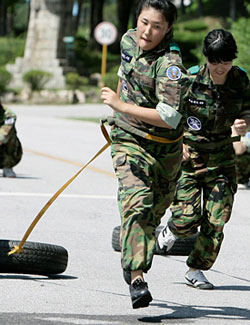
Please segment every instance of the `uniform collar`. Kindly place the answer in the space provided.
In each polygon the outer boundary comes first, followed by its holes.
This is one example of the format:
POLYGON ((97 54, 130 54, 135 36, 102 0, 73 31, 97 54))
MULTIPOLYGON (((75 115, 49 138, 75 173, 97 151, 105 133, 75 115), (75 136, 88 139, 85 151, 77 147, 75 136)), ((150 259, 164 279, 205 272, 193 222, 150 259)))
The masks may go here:
POLYGON ((204 64, 200 69, 198 74, 197 75, 196 80, 198 83, 206 85, 210 89, 219 89, 223 88, 228 85, 228 84, 232 78, 233 70, 233 66, 232 68, 228 73, 227 78, 224 84, 222 85, 215 85, 210 77, 209 70, 208 72, 207 64, 204 64))
POLYGON ((208 86, 210 88, 214 88, 214 85, 210 77, 209 72, 207 66, 207 64, 204 64, 200 69, 198 74, 197 75, 196 80, 199 84, 203 84, 208 86))

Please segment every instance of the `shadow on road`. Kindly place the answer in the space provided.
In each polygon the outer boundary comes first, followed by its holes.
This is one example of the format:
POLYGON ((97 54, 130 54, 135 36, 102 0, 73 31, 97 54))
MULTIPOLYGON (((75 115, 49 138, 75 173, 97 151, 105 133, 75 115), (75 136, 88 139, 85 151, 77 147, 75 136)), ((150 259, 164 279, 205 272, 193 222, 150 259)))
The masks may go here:
POLYGON ((4 275, 0 275, 0 279, 6 280, 10 279, 9 280, 17 279, 15 280, 73 280, 78 279, 78 278, 74 276, 62 275, 50 275, 42 276, 44 275, 39 276, 35 275, 17 274, 10 274, 6 275, 6 274, 4 275))
POLYGON ((146 323, 165 323, 164 320, 183 320, 183 323, 188 320, 193 319, 200 318, 221 320, 225 319, 230 320, 232 319, 236 321, 239 320, 250 320, 250 310, 248 309, 234 307, 216 306, 201 306, 203 305, 198 306, 194 305, 184 306, 170 306, 166 304, 161 304, 153 303, 152 306, 156 306, 160 308, 166 308, 172 310, 172 314, 161 315, 157 316, 147 317, 138 318, 138 321, 146 323))

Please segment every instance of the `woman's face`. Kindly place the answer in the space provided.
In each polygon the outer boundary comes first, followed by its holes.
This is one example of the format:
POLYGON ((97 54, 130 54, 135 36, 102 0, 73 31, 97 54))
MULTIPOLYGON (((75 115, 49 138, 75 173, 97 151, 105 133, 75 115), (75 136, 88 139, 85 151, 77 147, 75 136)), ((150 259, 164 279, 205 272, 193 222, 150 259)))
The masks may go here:
POLYGON ((225 81, 228 73, 231 69, 232 67, 233 61, 224 62, 218 63, 210 63, 207 59, 207 65, 210 75, 211 79, 217 84, 224 84, 225 81))
POLYGON ((156 47, 164 38, 166 34, 170 29, 170 27, 164 16, 161 12, 156 10, 152 8, 144 8, 141 12, 138 18, 137 23, 137 29, 138 45, 144 50, 150 50, 156 47))

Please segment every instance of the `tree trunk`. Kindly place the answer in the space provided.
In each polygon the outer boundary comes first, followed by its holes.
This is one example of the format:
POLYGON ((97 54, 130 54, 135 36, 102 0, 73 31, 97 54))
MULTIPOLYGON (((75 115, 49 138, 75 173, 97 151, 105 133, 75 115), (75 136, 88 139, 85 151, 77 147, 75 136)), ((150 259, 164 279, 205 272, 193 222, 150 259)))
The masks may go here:
POLYGON ((202 0, 198 0, 198 15, 199 17, 203 16, 203 4, 202 0))
POLYGON ((11 31, 12 32, 14 28, 13 29, 14 25, 14 20, 15 12, 14 7, 12 4, 7 10, 7 16, 6 29, 6 33, 7 35, 11 35, 11 31))
POLYGON ((5 36, 7 32, 7 7, 5 1, 0 1, 0 36, 5 36))
POLYGON ((133 19, 133 27, 136 27, 137 21, 137 10, 139 3, 140 0, 134 0, 134 5, 133 12, 134 10, 133 19))
POLYGON ((103 19, 103 8, 105 0, 91 0, 91 10, 90 27, 90 37, 93 38, 94 36, 94 32, 95 28, 103 19))
POLYGON ((117 0, 117 6, 118 16, 119 26, 118 31, 119 29, 118 35, 118 39, 120 39, 123 34, 127 31, 131 10, 133 6, 134 2, 134 0, 117 0))
POLYGON ((236 19, 236 0, 230 0, 230 17, 234 22, 236 19))
POLYGON ((76 17, 75 18, 75 33, 77 33, 77 32, 79 25, 81 17, 81 13, 82 5, 84 1, 85 0, 78 0, 78 12, 76 17))
POLYGON ((181 11, 182 15, 184 15, 186 10, 185 9, 184 0, 181 0, 181 11))

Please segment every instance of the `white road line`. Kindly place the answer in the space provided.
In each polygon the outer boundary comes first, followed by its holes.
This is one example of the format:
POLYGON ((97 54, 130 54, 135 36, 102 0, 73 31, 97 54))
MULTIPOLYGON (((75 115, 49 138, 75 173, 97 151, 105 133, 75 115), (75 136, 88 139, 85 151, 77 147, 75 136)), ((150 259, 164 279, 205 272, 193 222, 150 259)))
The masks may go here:
POLYGON ((121 324, 123 324, 119 321, 111 321, 113 320, 104 321, 97 319, 86 319, 78 318, 80 319, 75 318, 61 317, 34 317, 37 319, 44 321, 49 321, 54 323, 56 320, 57 324, 59 322, 63 324, 69 324, 82 325, 86 324, 88 325, 92 324, 96 325, 97 324, 102 325, 121 324))
MULTIPOLYGON (((71 194, 62 194, 57 198, 77 198, 96 199, 106 199, 115 200, 116 198, 116 196, 102 195, 97 195, 71 194)), ((15 196, 36 197, 51 197, 55 194, 53 193, 38 193, 20 192, 0 192, 0 196, 15 196)))

